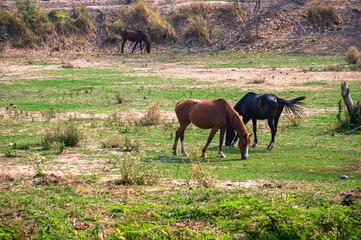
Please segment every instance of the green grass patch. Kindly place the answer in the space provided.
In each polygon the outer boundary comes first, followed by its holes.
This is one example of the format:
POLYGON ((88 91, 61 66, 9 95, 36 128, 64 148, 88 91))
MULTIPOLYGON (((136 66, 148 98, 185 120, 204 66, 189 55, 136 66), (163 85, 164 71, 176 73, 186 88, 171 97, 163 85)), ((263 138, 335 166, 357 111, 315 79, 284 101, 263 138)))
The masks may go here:
MULTIPOLYGON (((19 77, 4 76, 0 85, 0 103, 2 107, 0 117, 0 160, 2 164, 0 175, 0 238, 9 239, 64 239, 222 239, 354 239, 360 238, 361 161, 360 156, 361 141, 359 131, 347 134, 337 131, 338 100, 341 99, 339 83, 325 79, 317 81, 312 80, 299 84, 291 84, 291 90, 283 88, 272 92, 286 100, 305 95, 306 117, 296 125, 283 114, 280 119, 274 150, 266 150, 272 136, 265 120, 258 121, 258 146, 249 150, 249 158, 242 161, 238 148, 222 147, 226 158, 218 158, 218 132, 207 150, 207 159, 198 158, 210 132, 190 125, 185 132, 185 149, 191 153, 190 157, 173 156, 171 150, 178 125, 174 112, 175 103, 186 98, 211 99, 222 97, 235 103, 249 90, 264 94, 267 81, 256 86, 235 87, 184 77, 180 79, 137 73, 135 69, 144 64, 136 54, 121 60, 126 67, 110 66, 106 68, 63 68, 55 70, 25 72, 19 77), (45 139, 54 144, 45 149, 41 142, 45 139), (65 144, 65 137, 76 140, 76 144, 65 144), (76 128, 66 128, 65 122, 71 122, 76 128), (253 187, 243 187, 251 182, 253 187), (116 97, 122 96, 121 104, 116 97), (349 179, 340 179, 345 174, 349 179)), ((271 67, 306 68, 313 63, 322 66, 340 61, 336 55, 271 54, 247 54, 233 52, 207 53, 177 52, 169 58, 169 52, 141 56, 147 60, 174 65, 186 63, 195 68, 207 66, 206 68, 235 67, 239 64, 256 68, 271 67), (223 62, 227 65, 213 64, 223 62)), ((354 101, 361 98, 359 81, 349 83, 354 101)), ((252 122, 247 125, 248 131, 252 133, 252 122)), ((109 62, 119 56, 109 56, 109 62)), ((28 64, 20 60, 19 65, 28 64)))

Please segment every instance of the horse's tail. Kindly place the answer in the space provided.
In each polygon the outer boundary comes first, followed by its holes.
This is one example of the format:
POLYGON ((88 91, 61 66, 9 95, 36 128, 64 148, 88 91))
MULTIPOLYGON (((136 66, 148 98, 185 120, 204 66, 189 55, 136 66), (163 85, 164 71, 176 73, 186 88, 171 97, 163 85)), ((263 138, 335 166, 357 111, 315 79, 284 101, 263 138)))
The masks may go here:
POLYGON ((143 32, 144 36, 144 41, 146 45, 146 49, 149 54, 150 52, 151 45, 150 42, 145 34, 143 32))
POLYGON ((303 104, 303 102, 299 102, 307 98, 304 96, 302 96, 291 100, 286 100, 281 98, 277 98, 278 102, 282 104, 286 109, 287 112, 291 113, 296 117, 300 117, 304 115, 304 113, 302 109, 295 104, 303 104))

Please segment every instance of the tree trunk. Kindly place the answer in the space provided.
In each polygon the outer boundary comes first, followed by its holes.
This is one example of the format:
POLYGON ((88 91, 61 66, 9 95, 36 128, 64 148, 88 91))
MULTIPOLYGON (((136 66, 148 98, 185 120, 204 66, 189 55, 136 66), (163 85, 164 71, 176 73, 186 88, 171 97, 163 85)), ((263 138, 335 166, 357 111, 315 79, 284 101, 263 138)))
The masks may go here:
POLYGON ((350 122, 353 123, 354 123, 355 119, 354 118, 354 113, 355 107, 352 100, 350 93, 350 89, 348 87, 346 82, 342 82, 344 83, 341 83, 341 94, 343 98, 345 104, 350 118, 350 122))

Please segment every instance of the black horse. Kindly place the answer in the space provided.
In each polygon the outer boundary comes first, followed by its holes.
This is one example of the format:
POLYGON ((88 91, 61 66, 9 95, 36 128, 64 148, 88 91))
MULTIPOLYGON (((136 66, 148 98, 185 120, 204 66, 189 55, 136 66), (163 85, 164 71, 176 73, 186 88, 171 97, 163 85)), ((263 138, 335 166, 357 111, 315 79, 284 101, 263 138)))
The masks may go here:
POLYGON ((129 40, 130 41, 135 42, 132 52, 133 53, 137 45, 139 44, 141 52, 141 54, 143 49, 142 46, 142 42, 145 42, 146 46, 146 50, 149 54, 150 52, 150 48, 151 46, 149 41, 145 33, 140 30, 124 30, 126 31, 121 31, 122 40, 123 40, 121 48, 121 52, 124 53, 124 47, 125 43, 129 40))
MULTIPOLYGON (((277 127, 280 116, 285 106, 287 111, 291 113, 296 117, 300 117, 303 113, 302 109, 295 105, 299 103, 307 97, 303 96, 290 100, 285 100, 280 98, 273 94, 256 94, 252 92, 248 92, 233 108, 243 117, 244 124, 247 124, 249 120, 252 120, 253 126, 254 138, 254 142, 252 147, 255 147, 257 143, 257 119, 268 119, 268 124, 271 130, 272 138, 270 143, 268 147, 269 151, 273 149, 275 136, 277 132, 277 127)), ((226 132, 226 138, 225 142, 226 146, 234 146, 238 139, 238 137, 232 127, 229 127, 226 132)))

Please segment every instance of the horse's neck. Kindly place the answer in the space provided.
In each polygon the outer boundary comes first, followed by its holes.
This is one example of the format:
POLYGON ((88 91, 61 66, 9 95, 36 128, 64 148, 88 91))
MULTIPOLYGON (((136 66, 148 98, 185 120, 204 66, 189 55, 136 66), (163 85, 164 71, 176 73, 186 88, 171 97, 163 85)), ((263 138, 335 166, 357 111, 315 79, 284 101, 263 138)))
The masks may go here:
POLYGON ((238 134, 244 134, 246 129, 244 124, 240 117, 236 112, 231 106, 229 106, 228 111, 228 117, 230 120, 230 124, 234 129, 237 133, 238 134))
POLYGON ((245 101, 245 97, 243 97, 243 99, 242 97, 234 107, 235 110, 241 114, 241 108, 245 101))

